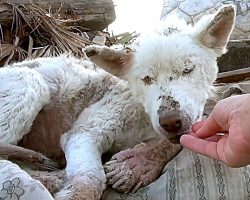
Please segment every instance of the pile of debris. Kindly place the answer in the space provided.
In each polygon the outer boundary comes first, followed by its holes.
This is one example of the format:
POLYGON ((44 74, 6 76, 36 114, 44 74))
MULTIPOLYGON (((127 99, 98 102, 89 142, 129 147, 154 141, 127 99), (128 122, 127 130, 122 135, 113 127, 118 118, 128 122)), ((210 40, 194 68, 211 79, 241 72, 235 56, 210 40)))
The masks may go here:
POLYGON ((106 31, 102 31, 111 23, 115 20, 115 15, 114 6, 112 0, 85 1, 83 0, 70 0, 63 2, 58 0, 53 1, 53 5, 49 5, 49 1, 42 1, 38 0, 31 2, 28 0, 7 0, 9 1, 0 3, 0 66, 15 62, 21 61, 27 58, 32 58, 50 56, 55 56, 62 53, 69 52, 79 57, 83 57, 82 48, 87 45, 92 44, 107 45, 109 46, 116 43, 126 44, 137 35, 134 33, 126 33, 116 36, 112 35, 106 31))

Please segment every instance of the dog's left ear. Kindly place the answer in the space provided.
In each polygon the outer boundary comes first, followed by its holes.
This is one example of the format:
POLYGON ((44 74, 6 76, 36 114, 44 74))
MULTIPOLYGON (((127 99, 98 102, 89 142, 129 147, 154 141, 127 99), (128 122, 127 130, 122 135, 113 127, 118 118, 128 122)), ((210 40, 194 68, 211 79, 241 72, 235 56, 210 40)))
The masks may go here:
POLYGON ((91 61, 108 72, 120 78, 124 78, 124 77, 132 66, 133 62, 133 51, 129 49, 113 49, 109 47, 105 46, 92 45, 85 47, 84 51, 91 61))
POLYGON ((205 46, 214 50, 219 56, 224 53, 226 52, 226 48, 225 48, 227 44, 232 31, 234 27, 236 14, 236 8, 234 5, 228 4, 230 5, 226 5, 221 8, 213 15, 206 16, 199 21, 198 22, 195 26, 195 39, 197 39, 199 43, 205 46))

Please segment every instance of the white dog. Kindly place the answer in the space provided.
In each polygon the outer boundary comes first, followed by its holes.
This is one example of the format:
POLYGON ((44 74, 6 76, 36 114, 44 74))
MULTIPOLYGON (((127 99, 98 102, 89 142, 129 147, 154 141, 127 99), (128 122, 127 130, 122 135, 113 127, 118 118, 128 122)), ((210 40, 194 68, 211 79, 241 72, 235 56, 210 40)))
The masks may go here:
POLYGON ((0 141, 5 144, 19 145, 41 152, 49 157, 53 156, 59 158, 65 154, 66 160, 66 173, 67 179, 63 188, 54 198, 59 199, 99 199, 107 183, 121 191, 135 190, 150 183, 156 179, 165 165, 180 149, 179 145, 174 145, 169 142, 178 143, 181 135, 188 132, 192 123, 201 118, 204 105, 212 90, 212 83, 216 80, 217 70, 216 58, 225 53, 225 48, 234 25, 235 15, 235 6, 228 5, 223 7, 215 14, 204 17, 193 27, 181 24, 162 28, 149 35, 140 37, 133 49, 118 49, 101 46, 88 46, 85 51, 92 61, 84 60, 79 60, 66 55, 52 58, 41 58, 16 64, 0 69, 0 141), (143 141, 149 141, 144 144, 138 145, 133 149, 126 150, 114 156, 112 161, 108 162, 105 166, 107 173, 107 182, 101 159, 101 155, 105 152, 114 153, 134 146, 143 141), (103 68, 105 71, 94 66, 92 62, 103 68))

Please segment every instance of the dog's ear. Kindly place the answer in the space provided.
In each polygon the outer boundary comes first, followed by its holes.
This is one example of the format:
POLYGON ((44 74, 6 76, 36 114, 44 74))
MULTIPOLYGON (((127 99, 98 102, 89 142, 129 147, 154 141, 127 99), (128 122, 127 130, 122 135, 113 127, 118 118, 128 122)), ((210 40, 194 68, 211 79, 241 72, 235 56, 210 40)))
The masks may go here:
POLYGON ((197 39, 199 43, 205 46, 214 50, 219 55, 225 53, 227 44, 232 31, 234 27, 236 14, 236 7, 233 5, 228 4, 224 6, 217 11, 214 15, 209 15, 202 18, 195 26, 195 39, 197 39))
POLYGON ((90 45, 85 48, 84 51, 91 61, 108 72, 118 77, 123 78, 127 73, 131 67, 133 62, 133 51, 129 49, 113 49, 106 46, 90 45))

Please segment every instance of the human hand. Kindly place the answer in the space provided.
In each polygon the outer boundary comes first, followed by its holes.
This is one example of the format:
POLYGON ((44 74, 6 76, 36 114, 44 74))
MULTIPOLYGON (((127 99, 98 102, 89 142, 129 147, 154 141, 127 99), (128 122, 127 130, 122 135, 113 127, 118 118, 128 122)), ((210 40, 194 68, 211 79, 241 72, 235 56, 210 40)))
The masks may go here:
POLYGON ((250 163, 250 94, 243 94, 245 95, 234 96, 224 99, 218 102, 211 113, 207 119, 199 122, 193 125, 190 135, 183 135, 180 140, 180 143, 185 147, 192 150, 212 158, 219 160, 232 167, 239 167, 244 166, 250 163))

